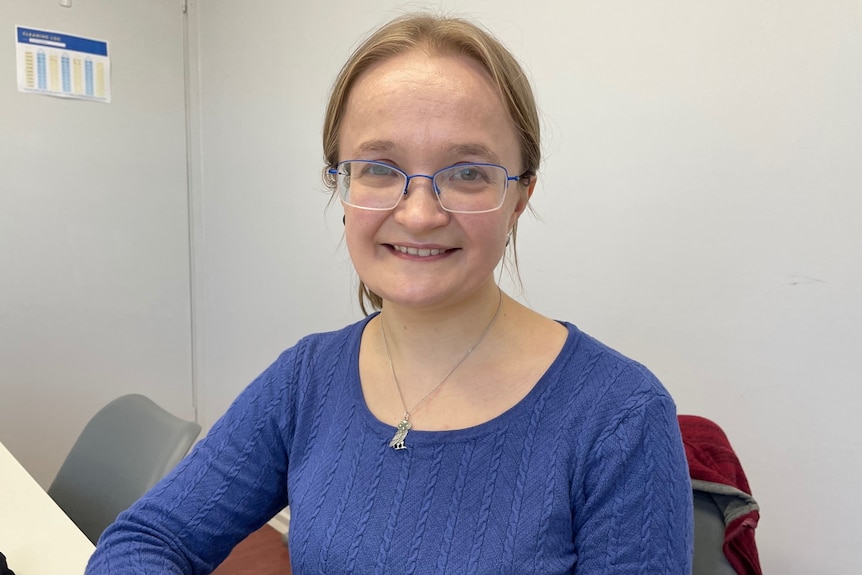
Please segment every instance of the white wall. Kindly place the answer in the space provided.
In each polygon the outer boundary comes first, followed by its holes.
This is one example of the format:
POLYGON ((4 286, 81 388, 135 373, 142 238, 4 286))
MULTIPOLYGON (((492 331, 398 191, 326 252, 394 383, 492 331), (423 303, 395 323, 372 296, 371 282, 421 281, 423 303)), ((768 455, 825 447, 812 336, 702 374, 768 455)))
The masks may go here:
MULTIPOLYGON (((857 358, 862 347, 862 107, 862 4, 851 0, 578 1, 535 0, 531 2, 464 0, 434 4, 480 19, 513 49, 531 73, 543 113, 546 158, 534 204, 542 219, 525 218, 520 251, 527 301, 546 315, 567 319, 651 367, 662 378, 683 411, 713 418, 725 428, 740 456, 763 512, 757 538, 766 573, 858 573, 862 503, 854 485, 862 472, 857 358)), ((310 331, 335 328, 360 316, 353 298, 354 280, 341 241, 340 209, 323 210, 327 202, 321 184, 320 126, 329 84, 360 35, 400 10, 400 4, 383 0, 318 2, 192 2, 198 54, 200 164, 195 193, 201 339, 198 346, 204 423, 210 425, 246 383, 282 350, 310 331)))
MULTIPOLYGON (((514 50, 532 75, 543 115, 546 158, 534 203, 541 219, 523 219, 520 252, 527 301, 548 316, 567 319, 654 369, 675 396, 681 412, 706 415, 723 425, 738 451, 764 513, 757 536, 765 570, 771 573, 857 573, 862 498, 855 496, 855 479, 861 473, 856 358, 862 345, 862 108, 862 4, 851 0, 579 1, 451 1, 434 4, 482 20, 514 50)), ((284 348, 311 331, 336 328, 359 317, 337 206, 325 212, 319 130, 328 89, 341 63, 363 33, 402 9, 397 2, 192 1, 192 212, 187 213, 182 27, 177 1, 76 0, 70 11, 53 0, 0 0, 0 27, 9 35, 0 62, 0 439, 46 485, 88 416, 103 402, 126 391, 146 391, 179 415, 192 416, 192 362, 200 376, 200 422, 209 427, 242 387, 284 348), (16 23, 109 40, 114 64, 114 104, 102 105, 23 95, 15 91, 12 34, 16 23), (189 296, 189 214, 193 241, 194 299, 189 296), (191 304, 199 311, 192 340, 191 304)))
POLYGON ((124 393, 143 392, 180 417, 193 418, 191 370, 189 268, 184 81, 183 17, 179 1, 76 0, 71 8, 62 8, 57 0, 0 0, 0 439, 44 487, 48 485, 86 422, 103 404, 124 393), (16 24, 108 41, 112 67, 112 103, 104 104, 17 93, 14 34, 16 24))

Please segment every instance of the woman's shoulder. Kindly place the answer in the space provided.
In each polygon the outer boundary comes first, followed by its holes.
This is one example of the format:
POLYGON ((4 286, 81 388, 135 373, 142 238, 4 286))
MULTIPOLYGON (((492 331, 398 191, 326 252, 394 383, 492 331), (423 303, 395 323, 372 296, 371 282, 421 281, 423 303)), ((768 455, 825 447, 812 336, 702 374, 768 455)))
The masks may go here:
POLYGON ((559 436, 569 438, 574 459, 572 464, 583 474, 591 470, 590 464, 583 468, 584 462, 601 462, 603 455, 629 453, 644 448, 669 465, 677 465, 683 461, 674 401, 657 376, 640 362, 627 356, 609 345, 581 331, 573 324, 562 322, 569 330, 569 337, 561 355, 565 357, 554 384, 556 388, 555 397, 563 431, 559 436))
POLYGON ((272 416, 278 421, 278 425, 283 427, 296 416, 297 410, 327 393, 327 385, 333 381, 342 380, 354 367, 356 362, 351 360, 358 351, 358 346, 362 331, 369 317, 337 330, 308 334, 283 351, 245 387, 233 402, 232 407, 236 412, 267 412, 260 416, 272 416))
POLYGON ((568 329, 569 335, 560 356, 566 356, 569 370, 575 369, 594 384, 618 387, 622 385, 628 389, 644 388, 662 394, 668 393, 654 373, 641 362, 626 355, 610 345, 597 339, 568 321, 559 322, 568 329))
POLYGON ((326 358, 337 360, 343 357, 343 351, 352 347, 357 348, 366 324, 373 318, 375 314, 335 330, 316 332, 308 334, 302 337, 292 346, 284 350, 275 361, 273 365, 279 365, 317 358, 326 358))
POLYGON ((256 397, 263 396, 267 397, 280 396, 282 401, 304 389, 315 380, 315 376, 323 371, 329 372, 340 369, 347 370, 351 365, 350 358, 355 356, 364 326, 370 318, 366 318, 337 330, 313 333, 303 336, 295 344, 279 353, 277 357, 246 387, 242 395, 256 397))
POLYGON ((641 362, 622 353, 610 345, 601 341, 568 322, 561 322, 569 331, 569 335, 555 367, 560 394, 567 398, 576 412, 592 414, 593 424, 603 420, 606 424, 624 417, 652 402, 662 403, 674 408, 671 396, 657 376, 641 362))

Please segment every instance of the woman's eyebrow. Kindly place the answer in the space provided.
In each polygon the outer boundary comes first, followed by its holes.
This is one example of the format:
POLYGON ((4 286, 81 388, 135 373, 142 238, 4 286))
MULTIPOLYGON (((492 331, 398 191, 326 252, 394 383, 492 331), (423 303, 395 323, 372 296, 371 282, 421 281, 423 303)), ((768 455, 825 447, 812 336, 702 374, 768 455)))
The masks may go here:
MULTIPOLYGON (((486 146, 478 143, 463 143, 450 146, 447 151, 448 155, 453 158, 472 157, 478 157, 490 163, 499 163, 499 156, 486 146)), ((355 153, 360 154, 388 152, 399 148, 393 141, 384 139, 373 139, 360 143, 355 149, 355 153)))
POLYGON ((454 156, 466 156, 481 157, 486 159, 491 163, 499 163, 499 158, 491 149, 481 144, 471 143, 469 144, 458 144, 450 147, 449 151, 454 156))
POLYGON ((395 143, 389 140, 376 139, 364 142, 357 146, 356 151, 360 153, 379 152, 390 151, 396 147, 395 143))

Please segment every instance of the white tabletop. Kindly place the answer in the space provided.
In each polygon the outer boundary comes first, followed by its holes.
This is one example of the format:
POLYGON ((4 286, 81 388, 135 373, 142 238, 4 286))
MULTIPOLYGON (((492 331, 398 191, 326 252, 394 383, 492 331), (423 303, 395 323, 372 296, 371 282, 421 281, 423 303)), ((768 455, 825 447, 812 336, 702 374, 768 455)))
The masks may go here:
POLYGON ((88 560, 95 547, 0 442, 0 551, 6 556, 9 568, 19 575, 82 575, 88 560))

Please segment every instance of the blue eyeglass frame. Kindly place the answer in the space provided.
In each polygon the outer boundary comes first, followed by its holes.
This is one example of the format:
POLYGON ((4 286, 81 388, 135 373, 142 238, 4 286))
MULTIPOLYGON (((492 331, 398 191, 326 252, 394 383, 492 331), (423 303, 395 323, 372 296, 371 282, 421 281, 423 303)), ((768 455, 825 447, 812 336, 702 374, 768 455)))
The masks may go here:
POLYGON ((445 171, 460 166, 475 166, 494 167, 502 169, 506 175, 504 193, 508 190, 508 182, 513 181, 519 181, 527 175, 509 176, 508 170, 503 166, 498 164, 478 162, 468 162, 455 164, 439 169, 430 175, 424 174, 408 174, 403 170, 388 163, 372 160, 344 160, 337 163, 335 168, 327 168, 327 174, 338 176, 340 167, 344 164, 358 162, 382 166, 400 173, 405 176, 405 186, 400 198, 391 208, 372 208, 361 206, 353 206, 362 209, 381 211, 394 209, 403 197, 408 194, 410 181, 414 178, 426 178, 430 180, 438 201, 443 209, 455 213, 485 213, 498 210, 503 204, 502 200, 499 206, 492 209, 466 212, 468 211, 451 210, 445 207, 440 199, 440 191, 436 182, 436 176, 445 171))

